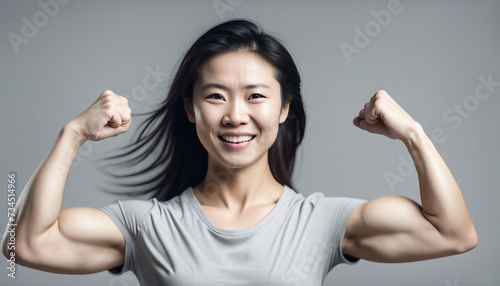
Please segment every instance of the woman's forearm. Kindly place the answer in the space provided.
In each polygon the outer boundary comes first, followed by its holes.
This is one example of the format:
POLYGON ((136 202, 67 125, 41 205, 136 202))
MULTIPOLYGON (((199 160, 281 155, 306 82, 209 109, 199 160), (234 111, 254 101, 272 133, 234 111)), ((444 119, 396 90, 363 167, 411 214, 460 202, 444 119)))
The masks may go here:
POLYGON ((467 244, 477 244, 477 235, 460 189, 451 172, 433 144, 426 134, 421 126, 417 125, 403 141, 411 155, 417 170, 423 211, 423 215, 438 229, 440 233, 449 238, 456 239, 467 244))
MULTIPOLYGON (((71 123, 62 128, 53 146, 26 185, 17 203, 15 216, 17 243, 29 243, 31 239, 42 233, 54 224, 57 220, 61 206, 64 187, 71 164, 78 150, 85 140, 76 134, 73 129, 71 123)), ((5 247, 4 242, 1 246, 5 247)))

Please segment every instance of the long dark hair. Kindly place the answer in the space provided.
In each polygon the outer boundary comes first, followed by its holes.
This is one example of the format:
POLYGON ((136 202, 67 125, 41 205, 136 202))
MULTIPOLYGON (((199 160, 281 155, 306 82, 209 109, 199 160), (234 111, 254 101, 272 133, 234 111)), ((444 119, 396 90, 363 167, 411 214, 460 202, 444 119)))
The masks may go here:
POLYGON ((242 50, 257 54, 274 67, 276 80, 280 83, 282 103, 290 101, 289 113, 285 122, 280 124, 277 138, 268 153, 269 166, 274 177, 279 183, 293 187, 291 180, 297 148, 303 139, 305 127, 305 117, 300 88, 300 77, 294 61, 284 46, 274 37, 266 33, 257 25, 249 21, 240 19, 224 22, 210 29, 197 40, 186 53, 172 82, 167 96, 159 108, 146 114, 150 116, 139 127, 139 134, 132 144, 124 148, 123 153, 106 159, 118 159, 122 161, 113 165, 130 166, 143 162, 149 162, 137 171, 114 176, 122 179, 140 176, 140 181, 130 183, 118 182, 119 185, 135 189, 131 194, 136 195, 148 195, 161 201, 168 200, 178 195, 189 186, 197 186, 207 175, 208 156, 207 152, 198 139, 194 124, 188 120, 184 107, 184 98, 192 102, 193 87, 201 67, 208 59, 217 54, 233 51, 242 50), (152 162, 146 161, 151 156, 152 162))

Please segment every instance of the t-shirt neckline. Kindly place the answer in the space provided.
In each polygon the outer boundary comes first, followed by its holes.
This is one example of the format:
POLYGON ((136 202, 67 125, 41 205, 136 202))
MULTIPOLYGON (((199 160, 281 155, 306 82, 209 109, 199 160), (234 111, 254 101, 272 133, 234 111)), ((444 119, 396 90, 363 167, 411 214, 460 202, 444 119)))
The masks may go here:
POLYGON ((260 221, 252 226, 244 229, 234 230, 224 229, 217 226, 212 222, 206 214, 200 203, 194 194, 192 187, 189 187, 185 192, 191 203, 198 214, 201 220, 212 230, 217 233, 227 235, 241 235, 249 233, 255 231, 260 228, 268 222, 281 207, 285 202, 288 198, 290 190, 285 184, 281 195, 277 202, 270 212, 260 221))

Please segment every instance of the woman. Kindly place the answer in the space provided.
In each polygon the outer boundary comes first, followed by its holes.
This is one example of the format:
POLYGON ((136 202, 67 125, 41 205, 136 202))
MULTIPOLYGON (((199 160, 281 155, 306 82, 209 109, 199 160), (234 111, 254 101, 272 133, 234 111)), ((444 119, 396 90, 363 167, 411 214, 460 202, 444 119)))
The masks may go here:
MULTIPOLYGON (((418 172, 422 206, 401 196, 384 196, 367 202, 356 199, 325 197, 318 192, 305 198, 292 189, 291 178, 296 150, 304 134, 305 118, 300 91, 300 78, 292 58, 281 44, 254 24, 244 20, 234 20, 216 26, 200 37, 187 52, 174 79, 166 101, 146 121, 140 136, 125 156, 133 155, 131 162, 136 163, 152 155, 154 161, 139 174, 150 173, 156 175, 142 182, 143 192, 151 195, 153 199, 123 201, 100 209, 84 208, 60 209, 65 181, 72 161, 81 145, 87 140, 100 140, 126 132, 131 122, 131 112, 126 99, 110 91, 104 91, 93 105, 63 127, 52 149, 29 181, 18 205, 15 254, 18 262, 29 267, 59 273, 91 273, 109 269, 113 274, 132 270, 143 285, 320 285, 330 270, 339 263, 354 263, 360 259, 383 262, 403 262, 427 259, 462 253, 476 247, 477 235, 459 188, 448 168, 423 130, 385 91, 377 91, 354 120, 354 125, 364 130, 402 141, 410 152, 418 172)), ((4 235, 3 248, 5 256, 11 255, 4 235)))

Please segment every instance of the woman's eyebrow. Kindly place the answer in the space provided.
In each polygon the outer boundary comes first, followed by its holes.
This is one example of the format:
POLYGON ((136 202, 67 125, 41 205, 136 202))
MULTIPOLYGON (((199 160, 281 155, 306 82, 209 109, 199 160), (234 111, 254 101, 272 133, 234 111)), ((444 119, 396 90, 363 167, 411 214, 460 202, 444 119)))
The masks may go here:
MULTIPOLYGON (((205 90, 211 88, 216 88, 225 90, 229 90, 229 88, 221 84, 213 83, 206 83, 208 84, 204 84, 201 88, 201 90, 205 90)), ((260 87, 267 88, 271 88, 267 85, 262 83, 254 83, 256 84, 251 84, 244 87, 246 89, 258 88, 260 87)))

